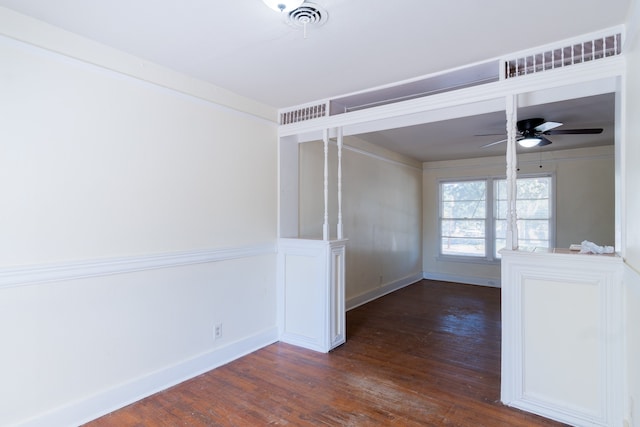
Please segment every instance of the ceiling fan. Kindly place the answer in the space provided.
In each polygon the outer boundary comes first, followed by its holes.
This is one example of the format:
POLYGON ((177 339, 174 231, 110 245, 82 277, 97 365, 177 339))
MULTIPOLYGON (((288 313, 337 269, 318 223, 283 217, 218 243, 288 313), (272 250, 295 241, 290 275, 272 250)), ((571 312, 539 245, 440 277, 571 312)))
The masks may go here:
MULTIPOLYGON (((528 148, 539 146, 544 146, 553 143, 544 136, 550 135, 573 134, 599 134, 603 132, 603 128, 570 129, 560 130, 555 128, 563 125, 563 123, 546 121, 542 118, 530 118, 532 119, 521 120, 517 122, 517 127, 518 135, 515 140, 523 147, 528 148)), ((495 145, 507 141, 507 138, 499 141, 494 142, 481 146, 483 148, 495 145)))

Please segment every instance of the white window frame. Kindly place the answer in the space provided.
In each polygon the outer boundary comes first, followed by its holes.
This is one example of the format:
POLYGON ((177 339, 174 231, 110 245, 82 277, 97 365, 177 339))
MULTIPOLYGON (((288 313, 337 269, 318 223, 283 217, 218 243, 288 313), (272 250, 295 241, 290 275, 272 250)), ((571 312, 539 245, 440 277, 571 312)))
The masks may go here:
MULTIPOLYGON (((496 240, 495 231, 496 212, 495 187, 495 182, 499 180, 506 180, 505 175, 499 176, 490 176, 470 177, 450 179, 438 179, 438 239, 437 243, 438 247, 438 252, 437 259, 442 261, 463 262, 486 264, 499 264, 502 259, 494 255, 496 251, 495 244, 496 240), (442 192, 442 184, 462 182, 469 182, 471 181, 485 181, 486 188, 485 227, 485 257, 477 256, 446 254, 442 253, 442 231, 443 215, 442 192)), ((540 173, 519 174, 517 179, 521 179, 543 177, 547 177, 551 178, 551 184, 549 200, 550 204, 549 231, 549 244, 551 249, 555 246, 556 230, 556 177, 554 172, 542 172, 540 173)))

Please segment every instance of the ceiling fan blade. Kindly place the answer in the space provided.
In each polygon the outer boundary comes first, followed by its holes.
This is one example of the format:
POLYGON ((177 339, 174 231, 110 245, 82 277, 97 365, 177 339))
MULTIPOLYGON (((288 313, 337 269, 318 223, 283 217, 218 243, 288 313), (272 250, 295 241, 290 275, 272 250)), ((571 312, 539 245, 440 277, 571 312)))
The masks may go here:
POLYGON ((550 135, 573 134, 599 134, 603 132, 603 128, 592 128, 590 129, 574 129, 556 130, 546 131, 542 133, 545 135, 550 135))
POLYGON ((501 140, 487 144, 484 145, 480 147, 482 148, 485 148, 502 143, 507 141, 507 139, 502 139, 504 140, 501 140))
POLYGON ((548 145, 552 143, 553 142, 548 139, 543 137, 541 137, 541 139, 540 143, 536 146, 540 147, 548 145))
POLYGON ((543 132, 543 133, 563 125, 563 123, 547 121, 535 127, 535 131, 539 132, 543 132))

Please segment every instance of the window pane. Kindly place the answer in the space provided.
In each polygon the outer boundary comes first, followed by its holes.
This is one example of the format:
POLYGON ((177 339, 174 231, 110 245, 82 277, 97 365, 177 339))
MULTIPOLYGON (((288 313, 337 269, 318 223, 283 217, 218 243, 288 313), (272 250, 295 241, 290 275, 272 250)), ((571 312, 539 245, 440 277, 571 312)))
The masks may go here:
POLYGON ((549 188, 550 186, 550 177, 536 177, 534 178, 521 178, 517 179, 517 199, 548 199, 550 194, 549 188))
POLYGON ((441 253, 446 255, 475 256, 484 257, 486 244, 485 239, 487 207, 486 202, 486 180, 479 181, 466 181, 442 183, 440 204, 441 218, 441 253))
POLYGON ((442 200, 448 201, 465 200, 484 200, 486 192, 486 185, 484 180, 480 181, 467 181, 443 183, 442 186, 442 200))
POLYGON ((506 202, 507 197, 507 193, 506 180, 502 179, 503 180, 499 180, 495 181, 495 196, 496 200, 505 200, 506 202))
POLYGON ((516 203, 517 214, 519 219, 525 219, 536 218, 547 219, 550 217, 549 212, 550 207, 548 199, 533 200, 529 199, 530 200, 517 200, 516 203))
POLYGON ((548 247, 549 233, 549 222, 546 220, 518 220, 518 235, 519 241, 533 240, 540 241, 545 241, 548 243, 543 247, 548 247))
POLYGON ((505 200, 496 200, 496 208, 495 217, 501 219, 506 219, 507 207, 507 201, 505 200))
POLYGON ((443 201, 442 206, 443 211, 442 218, 485 218, 485 200, 477 200, 475 201, 443 201))
MULTIPOLYGON (((551 191, 552 179, 548 177, 521 178, 517 179, 517 186, 516 205, 519 248, 550 247, 551 191)), ((507 211, 506 192, 506 180, 495 180, 495 210, 494 233, 496 257, 500 257, 498 251, 506 246, 506 215, 507 211)))
POLYGON ((506 220, 497 220, 496 219, 494 228, 495 232, 495 237, 498 239, 506 239, 506 220))
POLYGON ((477 237, 484 238, 485 232, 485 220, 443 220, 441 229, 442 231, 442 237, 477 237))
POLYGON ((445 255, 453 255, 474 256, 485 257, 485 242, 484 238, 466 238, 442 237, 442 245, 441 252, 445 255))
POLYGON ((507 202, 507 188, 505 178, 500 180, 495 180, 494 183, 494 217, 501 219, 506 219, 508 205, 507 202))

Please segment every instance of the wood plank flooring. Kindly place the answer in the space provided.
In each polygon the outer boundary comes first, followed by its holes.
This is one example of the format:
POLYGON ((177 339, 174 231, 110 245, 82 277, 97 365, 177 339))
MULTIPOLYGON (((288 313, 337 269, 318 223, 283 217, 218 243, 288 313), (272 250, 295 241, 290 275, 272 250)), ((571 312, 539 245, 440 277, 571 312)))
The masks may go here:
POLYGON ((500 289, 424 280, 347 313, 347 343, 326 355, 281 343, 277 343, 87 424, 91 427, 114 426, 252 426, 277 425, 302 426, 557 426, 561 424, 502 405, 499 401, 500 377, 500 289))

